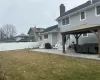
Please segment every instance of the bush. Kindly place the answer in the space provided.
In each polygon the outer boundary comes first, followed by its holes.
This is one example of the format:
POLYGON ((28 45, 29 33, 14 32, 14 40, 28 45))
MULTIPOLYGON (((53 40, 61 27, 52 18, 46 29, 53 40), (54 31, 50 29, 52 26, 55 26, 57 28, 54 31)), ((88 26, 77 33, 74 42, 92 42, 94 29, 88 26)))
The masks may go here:
POLYGON ((49 43, 45 43, 45 49, 51 49, 51 44, 49 43))

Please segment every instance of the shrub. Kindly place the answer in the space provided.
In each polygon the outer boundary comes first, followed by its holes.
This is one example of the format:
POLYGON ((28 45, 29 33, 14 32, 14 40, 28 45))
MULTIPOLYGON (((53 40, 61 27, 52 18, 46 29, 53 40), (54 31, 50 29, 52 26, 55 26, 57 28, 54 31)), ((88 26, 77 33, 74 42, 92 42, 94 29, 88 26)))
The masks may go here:
POLYGON ((51 49, 51 44, 49 43, 45 43, 45 49, 51 49))

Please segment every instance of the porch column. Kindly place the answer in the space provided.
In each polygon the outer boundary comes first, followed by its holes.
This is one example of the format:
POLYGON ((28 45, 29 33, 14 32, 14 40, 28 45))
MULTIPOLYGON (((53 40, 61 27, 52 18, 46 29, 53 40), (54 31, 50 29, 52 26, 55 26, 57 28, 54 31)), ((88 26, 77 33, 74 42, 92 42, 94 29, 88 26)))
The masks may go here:
POLYGON ((100 28, 98 28, 98 48, 99 58, 100 56, 100 28))
POLYGON ((63 53, 65 53, 65 40, 64 40, 66 36, 63 34, 62 35, 62 41, 63 53))
POLYGON ((76 43, 78 46, 78 35, 76 35, 76 43))

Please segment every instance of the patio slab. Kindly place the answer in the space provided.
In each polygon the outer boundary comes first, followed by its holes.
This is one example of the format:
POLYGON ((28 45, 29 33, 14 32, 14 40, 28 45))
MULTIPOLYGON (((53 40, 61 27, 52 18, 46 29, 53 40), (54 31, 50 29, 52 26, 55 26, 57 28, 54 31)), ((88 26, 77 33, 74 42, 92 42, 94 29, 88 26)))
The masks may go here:
POLYGON ((88 54, 76 53, 72 50, 67 50, 66 53, 62 53, 62 51, 61 50, 53 49, 34 49, 31 51, 43 52, 48 53, 61 55, 73 57, 84 58, 89 59, 100 60, 99 55, 97 54, 88 54))

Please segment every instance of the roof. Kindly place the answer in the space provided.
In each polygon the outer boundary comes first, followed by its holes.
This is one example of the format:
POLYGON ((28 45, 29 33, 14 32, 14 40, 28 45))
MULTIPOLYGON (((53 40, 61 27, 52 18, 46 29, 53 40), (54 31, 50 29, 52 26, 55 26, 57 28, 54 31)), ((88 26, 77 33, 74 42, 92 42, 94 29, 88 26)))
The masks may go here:
POLYGON ((61 17, 65 16, 69 14, 82 9, 89 6, 100 1, 100 0, 91 0, 93 1, 91 5, 91 2, 92 1, 87 1, 87 2, 74 8, 69 10, 58 17, 57 19, 61 17))
POLYGON ((37 28, 41 33, 44 29, 45 28, 37 28))
POLYGON ((35 32, 40 32, 40 30, 39 29, 35 27, 33 28, 31 27, 30 29, 35 32))
POLYGON ((90 30, 91 29, 95 29, 93 28, 97 29, 95 28, 100 27, 100 24, 89 24, 85 23, 87 24, 82 24, 78 26, 74 27, 73 27, 69 29, 65 32, 61 32, 63 33, 67 33, 65 34, 69 33, 72 34, 76 32, 78 32, 82 33, 82 31, 85 32, 90 30))
POLYGON ((15 37, 28 37, 28 35, 21 33, 23 34, 21 34, 15 37))
POLYGON ((49 27, 45 29, 42 33, 47 32, 49 32, 53 30, 58 28, 58 25, 54 25, 54 26, 49 27))
POLYGON ((41 28, 31 27, 28 32, 29 33, 31 29, 34 33, 35 32, 38 33, 43 31, 44 29, 45 28, 41 28))

